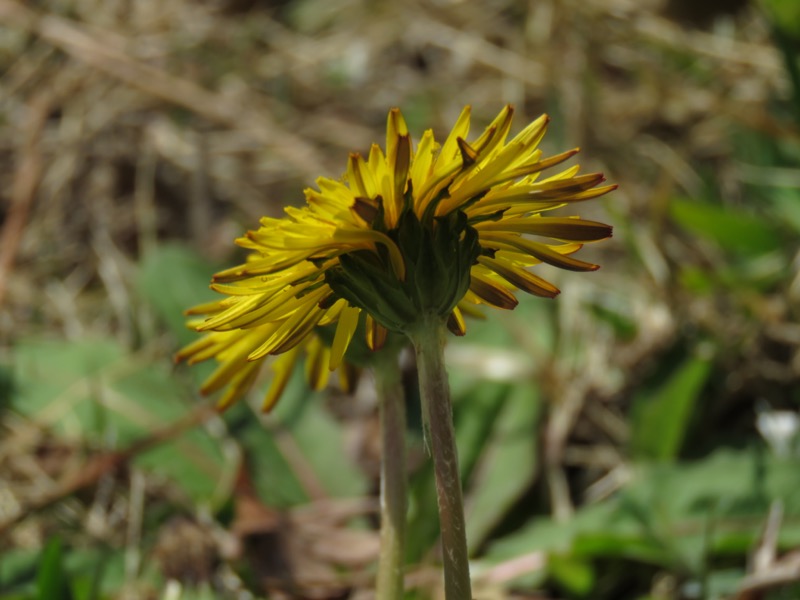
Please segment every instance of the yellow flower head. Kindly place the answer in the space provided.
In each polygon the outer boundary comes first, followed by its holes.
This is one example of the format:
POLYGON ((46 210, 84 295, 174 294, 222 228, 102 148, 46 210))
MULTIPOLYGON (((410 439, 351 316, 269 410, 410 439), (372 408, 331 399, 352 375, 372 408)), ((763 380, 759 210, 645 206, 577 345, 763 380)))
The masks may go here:
POLYGON ((208 335, 179 352, 178 358, 196 362, 214 357, 221 364, 202 389, 206 393, 229 385, 220 405, 230 404, 249 390, 265 357, 283 354, 276 365, 277 375, 263 406, 267 410, 275 403, 302 346, 308 348, 307 373, 316 387, 328 379, 322 375, 339 367, 364 313, 368 346, 378 348, 390 330, 408 333, 433 318, 444 320, 455 335, 465 334, 464 313, 477 314, 480 305, 513 310, 516 290, 552 298, 560 291, 528 268, 543 262, 568 270, 589 271, 599 267, 571 257, 583 244, 611 237, 611 226, 574 217, 546 217, 543 212, 599 196, 617 188, 613 185, 597 187, 605 180, 602 174, 578 175, 578 165, 544 178, 542 172, 574 156, 575 149, 545 159, 537 146, 547 130, 548 116, 541 116, 507 142, 514 108, 507 105, 477 139, 467 143, 471 110, 466 106, 445 142, 439 146, 429 129, 413 150, 410 134, 399 109, 389 111, 385 152, 374 144, 367 158, 352 153, 343 180, 317 179, 318 190, 306 189, 306 206, 286 208, 284 218, 261 218, 261 226, 236 242, 252 252, 245 264, 216 274, 211 287, 227 297, 189 310, 189 314, 208 316, 195 327, 208 335), (336 326, 330 344, 323 343, 316 332, 323 325, 336 326))

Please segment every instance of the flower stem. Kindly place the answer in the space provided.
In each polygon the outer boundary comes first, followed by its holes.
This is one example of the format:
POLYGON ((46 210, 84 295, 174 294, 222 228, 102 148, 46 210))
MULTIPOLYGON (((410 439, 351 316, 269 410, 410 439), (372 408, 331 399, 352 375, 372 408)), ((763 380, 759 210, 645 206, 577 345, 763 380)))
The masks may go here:
POLYGON ((403 574, 407 504, 407 478, 405 464, 405 433, 406 423, 404 398, 396 352, 383 352, 387 356, 379 360, 374 369, 379 402, 381 447, 380 500, 381 511, 380 554, 377 577, 377 598, 388 600, 401 600, 403 596, 403 574))
POLYGON ((427 437, 434 466, 442 543, 446 600, 472 600, 466 538, 465 522, 449 387, 444 361, 444 323, 437 319, 409 334, 416 352, 423 417, 427 437))

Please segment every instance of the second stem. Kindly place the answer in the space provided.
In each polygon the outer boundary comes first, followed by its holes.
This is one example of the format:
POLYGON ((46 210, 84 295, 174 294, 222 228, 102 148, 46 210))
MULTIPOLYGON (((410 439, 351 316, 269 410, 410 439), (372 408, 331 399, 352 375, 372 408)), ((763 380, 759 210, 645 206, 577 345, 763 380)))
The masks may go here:
POLYGON ((426 433, 434 466, 442 543, 446 600, 472 600, 463 502, 452 413, 452 407, 448 380, 444 362, 444 323, 437 319, 432 320, 409 335, 414 346, 417 360, 421 401, 426 433))
POLYGON ((397 354, 390 351, 383 352, 389 357, 379 361, 374 370, 380 405, 381 449, 381 490, 380 494, 381 514, 381 551, 378 568, 377 583, 377 597, 381 600, 403 600, 403 578, 405 530, 406 526, 407 494, 405 460, 405 405, 397 354))

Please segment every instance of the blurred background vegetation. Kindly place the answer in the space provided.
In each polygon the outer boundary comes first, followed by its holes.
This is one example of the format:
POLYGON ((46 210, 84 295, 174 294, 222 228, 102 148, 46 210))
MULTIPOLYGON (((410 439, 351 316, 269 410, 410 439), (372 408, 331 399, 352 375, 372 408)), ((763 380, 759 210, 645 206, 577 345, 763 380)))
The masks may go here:
MULTIPOLYGON (((301 198, 317 176, 343 173, 348 153, 381 141, 387 109, 399 105, 417 136, 426 127, 444 135, 464 104, 472 104, 477 132, 508 102, 517 107, 516 128, 545 111, 553 117, 544 150, 552 153, 580 145, 582 169, 603 171, 620 190, 581 209, 581 215, 615 224, 614 240, 584 250, 585 259, 604 265, 596 274, 546 272, 564 291, 556 301, 524 300, 516 310, 476 324, 448 347, 477 599, 800 599, 800 87, 800 3, 795 0, 521 0, 370 2, 363 0, 0 0, 0 600, 263 598, 366 599, 373 597, 378 459, 377 418, 372 382, 366 374, 350 396, 335 387, 311 395, 298 374, 275 413, 263 417, 243 404, 218 417, 195 392, 207 369, 172 368, 171 354, 195 335, 183 327, 182 309, 207 298, 209 274, 242 259, 231 239, 301 198)), ((411 496, 407 581, 410 598, 435 598, 439 586, 435 493, 409 395, 411 496)))

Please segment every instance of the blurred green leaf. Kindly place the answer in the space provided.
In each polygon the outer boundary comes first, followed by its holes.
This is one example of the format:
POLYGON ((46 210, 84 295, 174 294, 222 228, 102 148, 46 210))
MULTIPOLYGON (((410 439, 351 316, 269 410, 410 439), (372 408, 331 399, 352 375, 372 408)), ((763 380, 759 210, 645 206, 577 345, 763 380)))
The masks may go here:
POLYGON ((412 564, 420 562, 438 538, 439 534, 439 519, 437 509, 437 500, 433 470, 429 456, 424 454, 424 464, 410 477, 409 488, 409 505, 406 538, 406 563, 412 564))
POLYGON ((784 501, 787 514, 800 511, 800 490, 797 486, 796 470, 800 464, 797 459, 789 460, 777 458, 758 447, 750 447, 742 450, 720 449, 702 460, 673 464, 655 464, 638 467, 633 484, 625 490, 626 497, 638 498, 640 505, 660 510, 663 517, 672 519, 677 516, 701 517, 708 514, 711 509, 719 516, 762 515, 773 499, 784 501))
POLYGON ((693 265, 681 265, 678 275, 680 281, 683 287, 692 293, 698 296, 705 296, 711 294, 715 289, 716 282, 713 279, 706 271, 693 265))
POLYGON ((466 497, 467 523, 467 536, 472 552, 480 546, 494 527, 501 521, 511 507, 531 485, 538 472, 538 447, 537 424, 540 416, 541 404, 538 388, 531 384, 521 383, 514 387, 506 397, 491 430, 491 436, 485 441, 478 464, 469 482, 466 497))
POLYGON ((187 586, 181 590, 180 596, 180 600, 218 600, 219 596, 214 591, 208 583, 203 583, 203 584, 195 588, 187 586))
POLYGON ((771 191, 770 197, 780 220, 793 228, 800 234, 800 193, 795 189, 778 188, 771 191))
MULTIPOLYGON (((507 560, 534 551, 541 551, 557 553, 566 553, 572 550, 576 535, 580 533, 600 533, 617 529, 621 524, 612 520, 618 513, 616 501, 603 504, 591 505, 580 510, 570 519, 563 522, 557 522, 546 516, 538 516, 531 519, 528 523, 506 536, 492 542, 487 553, 487 557, 499 561, 507 560)), ((626 524, 632 524, 626 515, 626 524)), ((638 533, 638 526, 633 530, 638 533)))
POLYGON ((302 372, 302 368, 298 365, 280 401, 268 419, 270 427, 266 428, 252 415, 242 416, 250 421, 244 425, 246 432, 241 439, 249 457, 255 485, 262 499, 272 506, 285 507, 303 503, 310 499, 301 482, 310 477, 323 488, 326 494, 335 497, 354 497, 364 495, 369 487, 366 478, 347 453, 343 430, 333 419, 323 404, 323 395, 310 392, 302 372), (297 469, 305 469, 306 473, 297 473, 297 469), (290 460, 285 455, 292 449, 290 460))
POLYGON ((696 403, 711 370, 711 363, 704 359, 690 357, 681 364, 659 385, 653 390, 637 394, 632 409, 632 434, 631 444, 633 455, 638 458, 646 458, 658 460, 670 460, 675 458, 679 452, 696 403))
POLYGON ((468 478, 492 434, 492 429, 512 388, 510 384, 504 382, 486 381, 475 382, 464 392, 458 395, 456 402, 459 408, 455 422, 459 445, 459 468, 463 479, 468 478))
MULTIPOLYGON (((20 342, 15 348, 15 372, 17 384, 14 406, 21 413, 59 435, 99 445, 124 446, 185 415, 189 406, 180 400, 187 393, 172 376, 164 363, 151 364, 141 356, 128 354, 115 342, 108 340, 53 341, 29 339, 20 342)), ((196 428, 138 456, 134 462, 177 483, 196 500, 217 498, 218 486, 230 468, 216 441, 203 428, 196 428)))
POLYGON ((62 544, 60 538, 56 537, 51 539, 47 544, 42 553, 37 576, 37 600, 71 600, 67 574, 64 569, 63 563, 62 544))
POLYGON ((595 571, 592 565, 588 562, 569 555, 551 554, 548 558, 547 566, 550 577, 555 580, 558 585, 572 595, 583 597, 590 595, 595 584, 595 571))
POLYGON ((178 245, 162 245, 146 256, 141 264, 137 279, 137 288, 142 296, 152 304, 158 315, 168 326, 182 344, 188 343, 196 338, 197 334, 186 327, 186 319, 183 314, 187 308, 220 297, 208 288, 213 274, 217 269, 187 247, 178 245))
POLYGON ((633 340, 636 337, 638 328, 636 322, 627 315, 597 303, 590 305, 590 309, 593 315, 599 320, 609 324, 618 338, 625 341, 633 340))
POLYGON ((792 85, 794 110, 796 122, 800 123, 800 4, 794 0, 764 0, 768 14, 772 21, 773 36, 777 47, 782 52, 787 75, 792 85))
POLYGON ((580 532, 575 535, 572 551, 575 555, 585 558, 622 558, 667 567, 675 568, 674 552, 662 539, 650 532, 629 515, 622 517, 619 513, 614 516, 614 524, 608 526, 606 531, 580 532))
POLYGON ((745 574, 744 569, 724 569, 710 572, 706 581, 706 592, 708 600, 720 600, 727 598, 735 597, 741 581, 745 574))
MULTIPOLYGON (((470 344, 480 348, 490 354, 493 348, 509 349, 519 347, 519 327, 526 327, 525 336, 532 343, 545 348, 553 348, 557 335, 555 312, 557 308, 554 303, 542 302, 541 298, 536 298, 525 295, 518 295, 519 305, 512 311, 484 311, 489 317, 484 320, 470 319, 467 323, 467 338, 470 344), (535 328, 529 325, 535 323, 535 328)), ((475 374, 452 369, 450 375, 454 393, 460 389, 464 389, 475 382, 475 374)))
POLYGON ((762 0, 774 22, 778 26, 795 37, 800 42, 800 4, 795 0, 762 0))
POLYGON ((96 581, 94 577, 84 574, 72 578, 71 585, 71 589, 73 600, 94 600, 97 596, 96 581))
POLYGON ((0 590, 19 589, 32 592, 33 588, 32 583, 35 579, 38 564, 39 562, 40 550, 13 548, 5 551, 0 554, 0 590))
MULTIPOLYGON (((62 553, 62 568, 67 575, 70 595, 71 600, 96 600, 100 598, 106 598, 120 590, 126 578, 125 571, 124 550, 101 545, 97 547, 70 547, 62 553)), ((139 574, 139 580, 143 582, 149 580, 148 575, 146 571, 139 574)))
POLYGON ((557 523, 546 517, 536 517, 527 525, 490 545, 485 560, 497 563, 538 550, 582 560, 618 558, 657 565, 679 572, 687 568, 698 577, 704 572, 708 555, 746 555, 758 539, 769 506, 778 499, 784 504, 785 516, 780 535, 780 548, 795 547, 800 526, 800 489, 796 484, 800 459, 779 459, 755 447, 740 450, 720 449, 702 460, 680 463, 644 464, 635 466, 630 474, 630 481, 619 494, 601 503, 582 508, 567 522, 557 523))
POLYGON ((365 476, 355 465, 346 451, 344 432, 325 409, 320 394, 315 394, 304 403, 304 408, 298 419, 291 424, 291 431, 299 448, 328 494, 335 497, 354 497, 364 495, 368 488, 365 476))
POLYGON ((291 466, 287 461, 280 449, 273 434, 265 430, 252 415, 247 415, 250 424, 240 431, 237 438, 247 452, 249 472, 259 496, 265 504, 278 508, 287 508, 308 502, 310 498, 291 466))
POLYGON ((713 241, 726 250, 744 256, 766 253, 781 250, 784 246, 784 241, 780 231, 769 221, 757 215, 744 213, 731 208, 689 199, 675 198, 670 202, 670 214, 675 221, 690 233, 713 241))

